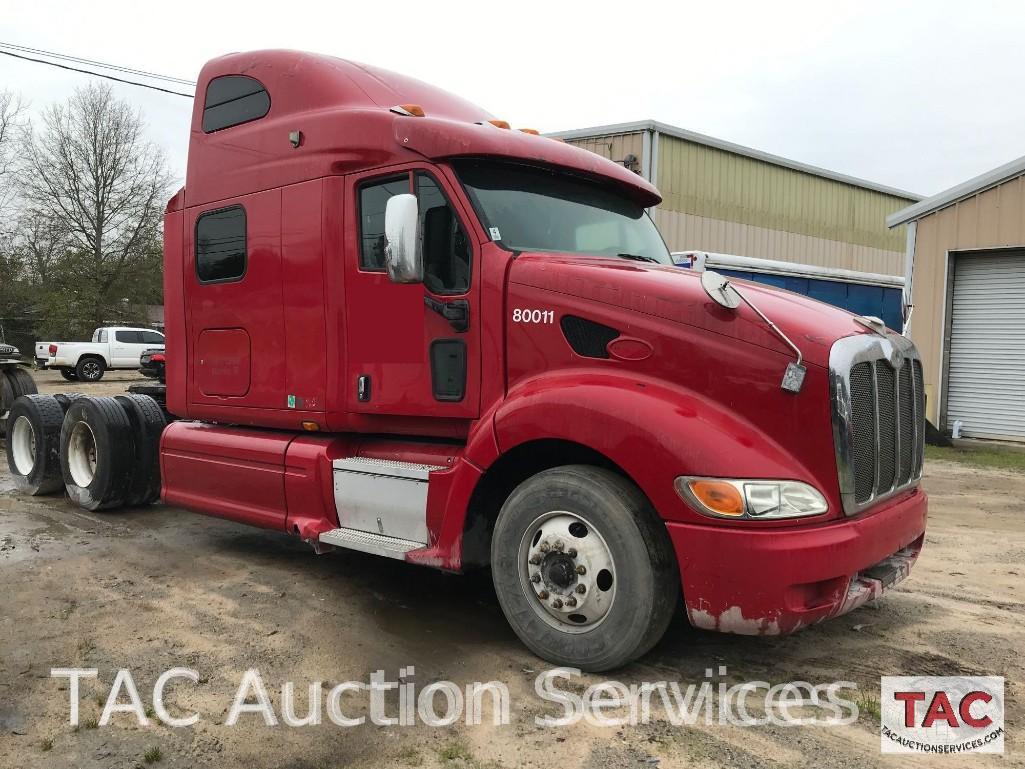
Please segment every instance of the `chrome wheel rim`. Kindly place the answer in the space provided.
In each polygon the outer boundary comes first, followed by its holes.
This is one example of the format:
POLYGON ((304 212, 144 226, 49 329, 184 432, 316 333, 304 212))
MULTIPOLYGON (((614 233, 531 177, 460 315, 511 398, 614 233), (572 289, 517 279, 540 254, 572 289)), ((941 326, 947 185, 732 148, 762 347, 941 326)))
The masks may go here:
POLYGON ((548 625, 562 632, 583 633, 594 629, 606 619, 615 599, 617 576, 614 560, 605 539, 594 525, 579 515, 565 511, 552 511, 538 517, 527 527, 518 550, 518 569, 521 586, 535 614, 548 625))
POLYGON ((75 485, 84 488, 90 485, 95 475, 97 463, 97 455, 95 437, 91 428, 87 423, 80 421, 73 427, 70 437, 67 451, 68 467, 75 485))
POLYGON ((16 471, 23 476, 30 475, 35 465, 36 436, 30 420, 25 416, 19 416, 14 423, 10 436, 12 455, 16 471))
POLYGON ((83 364, 83 376, 87 379, 94 379, 100 374, 100 368, 98 363, 91 361, 83 364))

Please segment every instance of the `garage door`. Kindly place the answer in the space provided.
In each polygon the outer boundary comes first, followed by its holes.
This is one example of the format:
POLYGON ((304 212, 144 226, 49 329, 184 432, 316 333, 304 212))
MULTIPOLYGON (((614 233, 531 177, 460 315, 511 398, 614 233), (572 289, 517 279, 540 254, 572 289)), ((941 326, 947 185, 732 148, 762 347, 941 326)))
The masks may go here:
POLYGON ((961 420, 963 436, 971 437, 1025 440, 1025 252, 1004 252, 999 254, 962 255, 955 258, 950 333, 947 408, 948 428, 957 420, 961 420))

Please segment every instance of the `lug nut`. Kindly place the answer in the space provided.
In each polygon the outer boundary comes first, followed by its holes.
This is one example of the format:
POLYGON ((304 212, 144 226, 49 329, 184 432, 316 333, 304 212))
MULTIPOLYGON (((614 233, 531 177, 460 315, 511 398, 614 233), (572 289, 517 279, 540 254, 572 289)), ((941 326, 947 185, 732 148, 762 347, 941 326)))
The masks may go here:
POLYGON ((577 584, 575 589, 578 594, 582 594, 586 592, 586 587, 584 584, 580 583, 581 584, 577 584))
POLYGON ((541 563, 541 558, 538 554, 530 556, 529 563, 533 565, 537 565, 541 563))
POLYGON ((547 590, 541 590, 538 595, 541 600, 546 600, 549 596, 549 594, 547 590))
POLYGON ((547 542, 542 542, 539 548, 540 549, 542 553, 543 552, 547 553, 550 549, 550 547, 547 542))
POLYGON ((567 555, 571 558, 576 558, 577 556, 577 550, 574 548, 569 548, 567 552, 567 555))
POLYGON ((563 603, 561 599, 556 598, 552 603, 552 607, 556 609, 561 609, 563 605, 563 603))
POLYGON ((585 567, 582 565, 578 565, 576 568, 576 573, 579 575, 583 575, 587 572, 586 571, 585 567))
POLYGON ((535 583, 539 583, 541 581, 541 577, 540 574, 535 574, 531 576, 531 582, 535 583))
POLYGON ((566 601, 566 606, 571 607, 575 607, 577 604, 577 600, 573 597, 569 597, 566 601))
POLYGON ((557 540, 554 544, 554 550, 562 552, 564 548, 564 544, 561 540, 557 540))

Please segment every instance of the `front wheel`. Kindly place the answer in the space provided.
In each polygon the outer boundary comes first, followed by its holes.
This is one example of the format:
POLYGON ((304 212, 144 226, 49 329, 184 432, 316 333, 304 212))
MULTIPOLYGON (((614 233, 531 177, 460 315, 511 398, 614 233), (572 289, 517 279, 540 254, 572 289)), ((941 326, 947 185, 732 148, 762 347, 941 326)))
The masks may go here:
POLYGON ((520 639, 537 655, 554 663, 596 672, 617 668, 643 655, 662 637, 678 603, 679 575, 665 526, 642 493, 628 480, 608 470, 589 466, 565 466, 544 471, 520 484, 506 501, 499 515, 492 542, 492 571, 497 594, 505 615, 520 639))

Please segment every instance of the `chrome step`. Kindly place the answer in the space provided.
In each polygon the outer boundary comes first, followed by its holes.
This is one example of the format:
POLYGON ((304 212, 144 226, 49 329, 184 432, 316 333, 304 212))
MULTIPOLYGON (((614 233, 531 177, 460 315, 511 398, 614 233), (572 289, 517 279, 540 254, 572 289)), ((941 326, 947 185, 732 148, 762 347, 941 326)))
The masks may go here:
POLYGON ((343 527, 322 533, 319 538, 320 542, 335 546, 386 557, 404 560, 405 553, 425 547, 428 543, 409 540, 343 527))
POLYGON ((334 470, 389 477, 428 481, 429 472, 446 469, 446 466, 414 463, 368 457, 349 457, 335 460, 332 465, 334 470))

